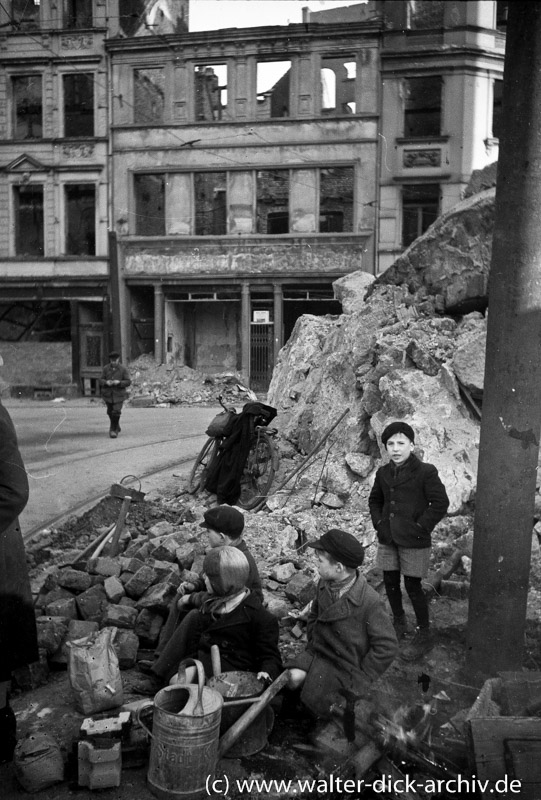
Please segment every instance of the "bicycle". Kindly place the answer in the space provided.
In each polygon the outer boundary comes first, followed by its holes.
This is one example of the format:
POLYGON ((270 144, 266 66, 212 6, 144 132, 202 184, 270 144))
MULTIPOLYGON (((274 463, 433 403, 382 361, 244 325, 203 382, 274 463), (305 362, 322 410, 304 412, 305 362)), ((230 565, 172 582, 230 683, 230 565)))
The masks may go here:
MULTIPOLYGON (((278 467, 278 452, 274 440, 278 431, 267 426, 270 419, 263 414, 254 416, 253 425, 250 425, 250 444, 240 480, 240 495, 236 504, 247 510, 255 509, 263 504, 268 494, 278 467)), ((230 429, 225 435, 209 437, 197 457, 188 479, 188 491, 194 495, 205 489, 209 474, 216 466, 224 451, 225 445, 235 426, 235 420, 240 418, 247 408, 255 405, 251 403, 247 403, 240 415, 233 406, 225 406, 221 396, 217 398, 224 411, 232 415, 230 429)), ((262 405, 263 409, 272 407, 262 405)))

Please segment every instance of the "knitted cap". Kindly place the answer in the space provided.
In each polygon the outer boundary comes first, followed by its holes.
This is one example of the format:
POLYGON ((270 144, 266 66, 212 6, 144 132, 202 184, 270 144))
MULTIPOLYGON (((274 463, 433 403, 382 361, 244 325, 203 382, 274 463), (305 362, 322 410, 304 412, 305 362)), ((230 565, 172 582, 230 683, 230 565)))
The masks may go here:
POLYGON ((386 426, 382 433, 381 437, 383 445, 385 446, 390 438, 395 435, 400 433, 404 435, 414 444, 415 435, 411 426, 404 422, 400 421, 395 421, 386 426))
POLYGON ((348 567, 353 568, 359 566, 363 563, 365 551, 361 543, 350 533, 337 529, 331 529, 317 540, 308 543, 308 546, 318 550, 325 551, 337 561, 348 567))
POLYGON ((236 593, 246 586, 250 570, 247 558, 237 547, 224 546, 211 549, 206 555, 203 562, 203 572, 209 580, 215 593, 220 596, 236 593))

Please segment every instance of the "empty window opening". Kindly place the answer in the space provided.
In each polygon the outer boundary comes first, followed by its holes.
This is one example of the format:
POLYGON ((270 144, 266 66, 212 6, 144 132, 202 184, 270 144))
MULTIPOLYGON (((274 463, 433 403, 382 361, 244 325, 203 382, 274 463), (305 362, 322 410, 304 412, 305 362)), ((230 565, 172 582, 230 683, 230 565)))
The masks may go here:
POLYGON ((435 221, 439 214, 440 196, 440 188, 438 184, 405 185, 402 190, 402 243, 406 248, 419 236, 426 231, 431 224, 435 221))
POLYGON ((78 185, 66 185, 65 190, 67 226, 66 251, 67 255, 95 255, 95 219, 96 215, 95 202, 95 186, 91 184, 82 184, 78 185))
POLYGON ((502 114, 503 80, 495 80, 493 83, 493 93, 492 116, 492 136, 495 138, 499 138, 501 134, 502 114))
POLYGON ((159 236, 165 234, 165 175, 140 174, 135 176, 135 199, 136 221, 135 226, 136 234, 144 236, 159 236))
POLYGON ((405 96, 404 137, 435 137, 441 134, 441 105, 442 81, 440 76, 430 76, 406 79, 404 84, 405 96))
POLYGON ((27 256, 44 256, 44 225, 43 202, 43 185, 38 185, 14 186, 15 241, 15 247, 16 255, 27 256))
POLYGON ((321 82, 321 105, 322 113, 345 114, 356 113, 355 95, 356 91, 356 62, 351 60, 345 61, 339 58, 323 58, 321 64, 320 78, 321 82))
POLYGON ((134 123, 147 125, 154 124, 162 124, 164 117, 164 68, 149 68, 147 69, 135 69, 134 74, 134 123))
POLYGON ((94 81, 91 73, 66 74, 63 79, 64 97, 64 136, 69 137, 94 136, 94 81))
POLYGON ((354 167, 338 167, 336 168, 326 168, 320 170, 320 198, 319 231, 323 233, 344 232, 353 232, 354 167))
POLYGON ((408 0, 407 5, 407 24, 409 29, 416 30, 425 29, 442 28, 444 21, 444 0, 408 0))
POLYGON ((72 29, 75 28, 91 28, 93 23, 92 12, 92 0, 64 0, 64 27, 72 29))
POLYGON ((205 172, 194 174, 195 216, 195 235, 223 235, 227 233, 226 182, 227 177, 225 172, 205 172))
POLYGON ((38 29, 40 25, 40 18, 39 14, 40 6, 40 0, 12 0, 12 18, 16 24, 18 30, 25 30, 38 29))
POLYGON ((256 87, 257 95, 257 116, 265 118, 276 118, 289 116, 290 102, 290 83, 291 61, 273 61, 271 62, 257 62, 257 71, 256 87))
POLYGON ((42 75, 28 75, 26 76, 17 76, 12 78, 14 119, 14 139, 32 139, 41 138, 43 134, 42 107, 42 75))
POLYGON ((509 8, 509 4, 508 0, 503 1, 505 2, 496 1, 496 27, 498 31, 505 33, 507 28, 508 12, 509 8))
POLYGON ((227 66, 223 64, 213 64, 195 66, 194 78, 196 119, 204 121, 215 121, 220 120, 226 116, 227 102, 227 66))
POLYGON ((256 191, 256 201, 257 233, 264 234, 281 234, 289 232, 289 170, 262 170, 257 172, 256 191))

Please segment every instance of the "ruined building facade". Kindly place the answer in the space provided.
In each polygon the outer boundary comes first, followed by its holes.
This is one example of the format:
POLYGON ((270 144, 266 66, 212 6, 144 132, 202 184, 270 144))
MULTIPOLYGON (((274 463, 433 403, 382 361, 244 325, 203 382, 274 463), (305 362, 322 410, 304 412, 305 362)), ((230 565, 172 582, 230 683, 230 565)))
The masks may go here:
POLYGON ((505 4, 492 2, 372 2, 327 12, 306 13, 302 24, 189 33, 188 0, 10 0, 0 6, 0 92, 5 100, 0 125, 0 200, 7 222, 0 230, 0 345, 5 353, 18 342, 41 344, 59 339, 71 345, 73 380, 79 389, 92 394, 108 344, 121 348, 125 361, 144 353, 206 372, 241 371, 257 391, 266 389, 275 357, 302 313, 339 313, 331 282, 359 268, 375 274, 388 266, 437 216, 458 201, 472 171, 497 159, 497 131, 504 48, 505 4))

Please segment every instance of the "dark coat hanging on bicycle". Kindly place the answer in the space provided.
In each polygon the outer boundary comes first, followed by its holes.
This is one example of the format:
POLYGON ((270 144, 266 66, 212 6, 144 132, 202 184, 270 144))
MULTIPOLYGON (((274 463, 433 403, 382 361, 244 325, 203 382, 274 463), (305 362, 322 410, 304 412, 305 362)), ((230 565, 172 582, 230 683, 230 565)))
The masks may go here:
POLYGON ((276 408, 257 402, 245 403, 242 411, 233 422, 231 432, 221 446, 215 463, 210 466, 208 475, 205 484, 205 489, 217 495, 218 502, 233 505, 238 501, 241 491, 241 479, 252 440, 257 425, 267 425, 273 420, 277 413, 276 408))

